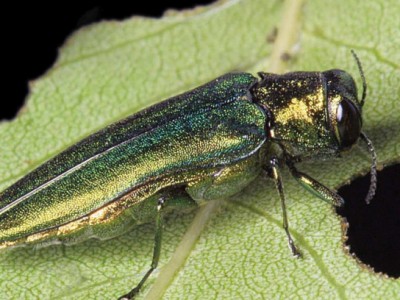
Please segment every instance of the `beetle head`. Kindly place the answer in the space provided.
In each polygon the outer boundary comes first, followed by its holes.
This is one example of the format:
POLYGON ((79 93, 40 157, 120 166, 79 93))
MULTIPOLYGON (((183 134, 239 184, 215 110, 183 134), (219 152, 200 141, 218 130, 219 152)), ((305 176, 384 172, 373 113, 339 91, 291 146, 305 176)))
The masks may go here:
POLYGON ((370 171, 371 173, 371 180, 369 190, 365 200, 368 204, 375 194, 377 182, 377 169, 376 171, 377 157, 372 142, 365 133, 361 131, 362 125, 362 108, 365 102, 367 87, 363 70, 360 62, 356 54, 352 50, 352 54, 356 62, 362 79, 363 87, 361 99, 358 101, 356 84, 351 76, 346 72, 342 70, 330 70, 323 73, 326 80, 327 102, 328 114, 332 131, 334 131, 339 147, 339 151, 348 149, 356 143, 359 137, 365 142, 370 153, 372 159, 370 171))
POLYGON ((347 149, 356 143, 361 134, 362 120, 362 107, 357 99, 357 89, 354 81, 350 74, 342 70, 335 69, 323 72, 323 76, 325 77, 327 97, 327 106, 330 124, 331 129, 334 133, 338 143, 339 151, 347 149))

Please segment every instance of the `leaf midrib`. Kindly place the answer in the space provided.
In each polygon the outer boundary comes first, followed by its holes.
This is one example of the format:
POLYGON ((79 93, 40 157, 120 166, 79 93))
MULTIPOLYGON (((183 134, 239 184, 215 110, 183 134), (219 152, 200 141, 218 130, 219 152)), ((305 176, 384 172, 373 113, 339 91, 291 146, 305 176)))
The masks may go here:
MULTIPOLYGON (((204 229, 208 223, 214 216, 221 205, 221 201, 213 201, 208 203, 199 210, 184 236, 172 255, 172 259, 162 268, 154 283, 145 297, 145 299, 160 299, 172 283, 177 273, 181 270, 204 229)), ((283 10, 281 23, 278 28, 278 33, 271 54, 271 66, 265 66, 265 70, 275 73, 280 73, 284 71, 287 63, 280 57, 284 53, 290 53, 296 40, 300 26, 300 11, 304 0, 291 0, 286 2, 283 10)), ((337 289, 341 299, 344 299, 343 289, 341 289, 332 276, 327 273, 326 277, 331 284, 337 289)), ((325 271, 327 268, 317 264, 321 271, 325 271)), ((316 253, 312 257, 316 260, 316 253)), ((295 233, 296 237, 301 235, 295 233)), ((313 252, 308 249, 310 254, 313 252)), ((301 239, 303 243, 305 239, 301 239)), ((321 258, 317 261, 321 262, 321 258)))

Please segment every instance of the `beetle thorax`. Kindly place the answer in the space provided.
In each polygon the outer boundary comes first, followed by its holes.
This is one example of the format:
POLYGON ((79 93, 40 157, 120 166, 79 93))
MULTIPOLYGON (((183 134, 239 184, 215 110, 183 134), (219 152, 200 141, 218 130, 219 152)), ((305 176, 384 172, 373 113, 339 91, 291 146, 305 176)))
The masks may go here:
POLYGON ((298 156, 309 155, 311 151, 316 154, 322 154, 335 153, 337 150, 337 144, 334 135, 330 129, 327 107, 325 86, 319 73, 303 72, 298 72, 281 75, 267 75, 258 83, 254 87, 252 91, 255 101, 268 111, 272 119, 270 131, 270 138, 280 144, 285 150, 289 154, 298 156))

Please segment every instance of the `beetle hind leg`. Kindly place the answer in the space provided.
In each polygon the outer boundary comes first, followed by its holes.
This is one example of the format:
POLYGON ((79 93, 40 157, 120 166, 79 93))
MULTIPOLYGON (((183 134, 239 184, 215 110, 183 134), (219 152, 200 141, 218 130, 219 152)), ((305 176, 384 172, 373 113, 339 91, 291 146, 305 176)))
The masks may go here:
POLYGON ((153 256, 150 268, 149 269, 144 276, 137 286, 128 293, 120 297, 119 300, 128 300, 133 298, 137 295, 147 279, 156 268, 158 264, 160 256, 161 248, 162 235, 163 223, 163 216, 162 212, 165 202, 165 197, 161 196, 158 200, 157 206, 156 225, 155 241, 153 251, 153 256))
POLYGON ((118 298, 120 300, 126 300, 133 299, 138 294, 148 278, 149 278, 153 271, 157 268, 160 256, 161 251, 162 237, 163 226, 164 220, 164 210, 172 207, 175 208, 185 208, 192 207, 195 203, 184 190, 176 189, 171 191, 171 190, 162 192, 159 196, 157 202, 157 206, 155 218, 155 232, 153 254, 151 263, 150 267, 137 286, 128 293, 118 298))

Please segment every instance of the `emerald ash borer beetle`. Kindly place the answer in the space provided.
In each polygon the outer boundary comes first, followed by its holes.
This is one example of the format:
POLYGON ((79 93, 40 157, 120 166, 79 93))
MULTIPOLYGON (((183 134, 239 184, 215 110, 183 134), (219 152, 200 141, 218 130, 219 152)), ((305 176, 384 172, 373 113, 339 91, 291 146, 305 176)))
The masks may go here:
POLYGON ((161 247, 161 237, 164 212, 176 205, 190 205, 228 197, 240 191, 263 171, 274 179, 280 197, 283 213, 283 224, 293 255, 299 255, 290 234, 285 208, 285 198, 280 169, 285 164, 294 177, 309 190, 324 200, 336 206, 341 206, 344 202, 340 196, 314 179, 296 169, 295 164, 301 161, 334 157, 356 144, 359 138, 365 142, 372 157, 371 170, 371 182, 366 201, 370 201, 376 190, 376 156, 372 143, 362 131, 362 109, 366 95, 366 82, 358 57, 353 53, 360 72, 363 84, 362 98, 358 100, 356 84, 347 72, 336 69, 320 72, 293 72, 280 75, 259 72, 259 79, 248 73, 229 73, 190 91, 166 100, 107 127, 93 134, 54 157, 0 193, 0 249, 30 244, 43 245, 54 243, 72 244, 91 238, 106 239, 120 234, 139 224, 155 220, 156 226, 154 253, 150 268, 138 285, 120 299, 129 299, 135 296, 158 264, 161 247))

